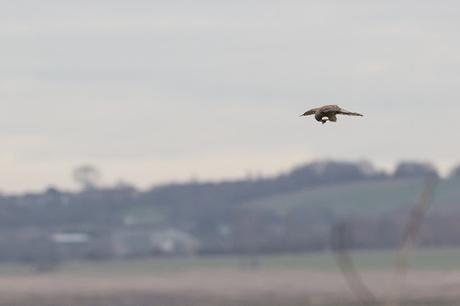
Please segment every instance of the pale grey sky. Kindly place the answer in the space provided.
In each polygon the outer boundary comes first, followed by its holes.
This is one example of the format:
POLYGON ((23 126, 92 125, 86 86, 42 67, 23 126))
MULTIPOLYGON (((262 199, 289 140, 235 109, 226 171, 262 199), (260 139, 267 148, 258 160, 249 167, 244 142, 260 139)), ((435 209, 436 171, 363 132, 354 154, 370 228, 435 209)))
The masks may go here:
POLYGON ((317 158, 368 159, 382 165, 388 165, 400 159, 430 160, 444 168, 460 162, 459 120, 460 48, 460 1, 295 1, 251 0, 221 1, 199 0, 190 1, 48 0, 0 0, 0 104, 2 108, 0 115, 0 189, 4 191, 37 190, 50 184, 72 189, 71 169, 80 164, 90 163, 99 167, 104 175, 104 183, 110 184, 121 178, 142 187, 174 180, 232 178, 251 172, 268 174, 286 170, 299 163, 317 158), (365 118, 339 118, 339 123, 322 126, 310 118, 306 120, 297 116, 310 107, 331 103, 364 113, 365 118))

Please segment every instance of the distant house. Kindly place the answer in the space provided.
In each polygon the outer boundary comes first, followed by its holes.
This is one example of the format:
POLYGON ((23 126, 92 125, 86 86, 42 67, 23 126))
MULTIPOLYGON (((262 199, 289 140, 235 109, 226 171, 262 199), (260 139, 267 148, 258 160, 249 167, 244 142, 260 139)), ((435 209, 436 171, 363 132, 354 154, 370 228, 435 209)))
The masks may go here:
POLYGON ((87 257, 90 252, 91 245, 92 241, 92 237, 88 234, 83 232, 57 232, 52 234, 51 235, 51 242, 53 242, 58 251, 59 256, 62 258, 83 258, 87 257))
POLYGON ((118 258, 141 257, 157 255, 190 255, 196 253, 198 250, 199 244, 197 240, 187 233, 176 229, 163 229, 141 228, 131 228, 120 229, 112 234, 112 243, 113 255, 118 258))
POLYGON ((59 244, 78 244, 87 243, 91 240, 90 239, 89 235, 86 233, 54 233, 52 236, 52 241, 59 244))
POLYGON ((199 246, 199 242, 189 234, 185 232, 175 229, 168 229, 156 232, 151 235, 150 239, 154 254, 161 254, 184 255, 190 255, 195 254, 198 250, 199 246))

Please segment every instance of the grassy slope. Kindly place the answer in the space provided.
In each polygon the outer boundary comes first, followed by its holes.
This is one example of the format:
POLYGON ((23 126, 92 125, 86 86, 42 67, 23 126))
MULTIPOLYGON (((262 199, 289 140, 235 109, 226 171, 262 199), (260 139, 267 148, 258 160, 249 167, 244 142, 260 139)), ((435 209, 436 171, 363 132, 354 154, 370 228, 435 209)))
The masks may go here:
MULTIPOLYGON (((398 209, 408 209, 415 204, 423 186, 423 180, 419 179, 401 179, 395 180, 354 183, 343 185, 312 188, 305 189, 301 191, 280 195, 270 197, 247 203, 247 208, 274 211, 280 214, 288 210, 301 208, 316 209, 333 212, 338 215, 348 214, 377 214, 389 212, 398 209)), ((460 178, 441 181, 436 192, 435 202, 432 209, 443 209, 458 204, 460 209, 460 178)))
MULTIPOLYGON (((248 202, 243 205, 246 209, 274 212, 281 215, 292 210, 303 210, 327 212, 337 216, 377 214, 387 213, 399 209, 406 210, 411 208, 416 202, 423 185, 423 179, 396 179, 398 180, 374 181, 361 182, 332 186, 322 186, 309 188, 299 191, 281 194, 248 202)), ((437 189, 433 210, 440 210, 457 206, 460 210, 460 178, 442 180, 437 189)), ((120 213, 125 216, 132 216, 137 222, 161 225, 168 222, 164 212, 153 205, 132 207, 120 213)))

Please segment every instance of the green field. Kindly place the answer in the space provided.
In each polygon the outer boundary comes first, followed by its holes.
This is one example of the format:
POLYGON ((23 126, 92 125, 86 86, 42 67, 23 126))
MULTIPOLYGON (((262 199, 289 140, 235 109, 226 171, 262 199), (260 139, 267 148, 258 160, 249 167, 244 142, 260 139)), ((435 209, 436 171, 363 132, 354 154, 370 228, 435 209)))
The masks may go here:
MULTIPOLYGON (((58 273, 138 273, 145 274, 161 271, 169 271, 221 268, 243 268, 247 267, 262 268, 291 268, 324 271, 337 271, 337 266, 333 254, 327 253, 317 253, 290 255, 239 256, 215 256, 184 258, 166 258, 126 261, 115 261, 96 263, 75 263, 65 264, 58 273)), ((423 249, 411 251, 409 261, 410 268, 417 270, 460 270, 460 249, 423 249)), ((357 268, 364 270, 388 270, 394 268, 398 253, 394 251, 357 251, 352 254, 357 268)))
MULTIPOLYGON (((271 255, 213 256, 191 257, 161 258, 104 261, 100 262, 72 262, 61 265, 53 274, 70 274, 74 275, 83 274, 147 274, 165 271, 182 271, 202 269, 238 269, 250 267, 258 268, 282 269, 287 268, 334 272, 338 269, 334 255, 330 252, 314 253, 288 255, 271 255)), ((413 249, 409 254, 409 268, 416 270, 460 270, 460 248, 430 249, 413 249)), ((357 269, 364 270, 390 270, 394 268, 399 253, 395 251, 380 251, 355 251, 351 254, 357 269)), ((0 275, 21 275, 32 273, 29 265, 0 264, 0 275)))
MULTIPOLYGON (((354 297, 338 268, 332 253, 262 256, 230 256, 187 258, 164 258, 124 261, 96 262, 76 262, 63 265, 55 271, 46 273, 36 273, 30 267, 13 265, 0 265, 0 306, 52 306, 56 305, 75 306, 177 306, 181 305, 198 306, 222 305, 227 306, 273 306, 278 305, 291 306, 310 305, 353 305, 354 297), (342 304, 333 301, 343 300, 342 304)), ((460 300, 460 291, 451 288, 460 288, 460 249, 425 249, 412 251, 409 255, 410 269, 408 270, 406 287, 412 292, 408 297, 412 302, 403 305, 458 305, 451 302, 460 300)), ((394 289, 396 252, 384 251, 365 251, 352 253, 358 271, 363 274, 363 279, 379 298, 384 300, 387 293, 394 289)))

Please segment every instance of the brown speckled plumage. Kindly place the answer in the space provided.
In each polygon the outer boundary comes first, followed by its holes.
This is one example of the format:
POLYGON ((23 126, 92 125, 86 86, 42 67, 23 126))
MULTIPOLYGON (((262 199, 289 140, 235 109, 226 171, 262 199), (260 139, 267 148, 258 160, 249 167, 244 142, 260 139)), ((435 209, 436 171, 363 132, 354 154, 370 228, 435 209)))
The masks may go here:
POLYGON ((323 124, 328 121, 334 122, 338 121, 336 115, 340 114, 341 115, 359 116, 363 116, 362 114, 345 110, 336 105, 326 105, 316 108, 314 108, 305 112, 305 113, 300 116, 303 116, 314 115, 316 120, 323 123, 323 124))

